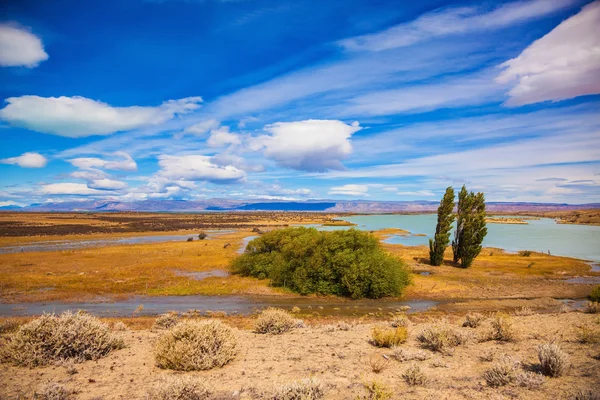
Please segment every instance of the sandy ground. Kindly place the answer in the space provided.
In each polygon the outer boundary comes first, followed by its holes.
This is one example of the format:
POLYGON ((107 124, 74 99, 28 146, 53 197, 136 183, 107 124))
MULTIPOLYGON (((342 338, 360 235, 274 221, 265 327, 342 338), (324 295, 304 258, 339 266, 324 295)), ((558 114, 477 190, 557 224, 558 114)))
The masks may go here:
MULTIPOLYGON (((247 329, 237 331, 241 348, 236 359, 225 367, 209 371, 182 374, 195 377, 227 398, 263 398, 277 386, 302 378, 315 377, 327 387, 326 399, 355 399, 366 394, 363 384, 374 380, 383 383, 392 390, 394 399, 565 399, 578 389, 600 390, 600 344, 583 344, 576 341, 575 330, 577 325, 584 324, 600 332, 600 317, 573 311, 565 314, 542 314, 513 317, 519 340, 513 343, 495 342, 473 342, 457 347, 451 355, 444 355, 421 349, 416 340, 417 335, 428 323, 425 316, 410 316, 413 321, 409 328, 409 341, 401 346, 410 350, 422 350, 430 356, 426 361, 400 362, 391 359, 384 370, 377 374, 372 371, 370 362, 392 352, 388 349, 378 349, 369 344, 370 332, 374 326, 390 326, 386 320, 354 325, 350 331, 331 331, 325 326, 314 326, 303 328, 278 336, 256 334, 247 329), (525 368, 535 369, 538 365, 536 345, 555 339, 569 356, 572 365, 565 377, 547 379, 540 389, 531 390, 513 385, 497 388, 487 386, 481 374, 493 363, 480 360, 480 356, 492 350, 496 358, 502 354, 508 354, 520 360, 525 368), (401 375, 412 363, 417 363, 429 378, 429 383, 422 387, 407 386, 401 375)), ((155 367, 152 349, 153 343, 162 331, 140 330, 121 332, 128 346, 96 362, 90 361, 76 365, 77 373, 70 376, 64 366, 53 366, 33 369, 0 365, 0 398, 13 399, 20 395, 29 395, 48 381, 59 382, 75 392, 74 399, 143 399, 147 391, 165 376, 180 374, 155 367)), ((447 320, 458 329, 482 336, 490 326, 485 324, 477 329, 459 327, 464 317, 454 316, 447 320)))

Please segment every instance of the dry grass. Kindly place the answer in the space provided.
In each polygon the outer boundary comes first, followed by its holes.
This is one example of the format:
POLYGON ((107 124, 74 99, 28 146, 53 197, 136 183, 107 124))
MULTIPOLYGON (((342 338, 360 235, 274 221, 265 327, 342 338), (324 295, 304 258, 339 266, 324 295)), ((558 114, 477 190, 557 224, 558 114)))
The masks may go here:
POLYGON ((406 383, 410 386, 422 386, 427 383, 428 379, 424 372, 420 368, 418 365, 414 364, 407 369, 402 375, 402 376, 406 383))
POLYGON ((62 385, 58 384, 54 382, 49 382, 41 387, 39 391, 34 394, 34 399, 45 400, 66 400, 71 398, 72 392, 67 389, 62 385))
POLYGON ((398 327, 402 327, 407 328, 410 324, 411 322, 409 318, 404 314, 398 314, 393 317, 393 318, 390 323, 391 326, 396 328, 398 327))
POLYGON ((569 364, 568 357, 558 345, 554 343, 546 343, 538 346, 538 358, 540 362, 540 368, 542 373, 547 376, 554 377, 559 377, 565 373, 569 364))
POLYGON ((181 322, 160 336, 157 341, 154 350, 156 365, 161 368, 184 371, 205 370, 224 366, 236 357, 238 346, 238 340, 232 328, 217 320, 211 320, 195 321, 191 320, 181 322))
POLYGON ((578 342, 585 344, 589 344, 600 343, 600 332, 589 326, 584 324, 583 324, 576 327, 575 335, 578 342))
POLYGON ((476 328, 485 320, 485 318, 482 314, 478 313, 468 313, 465 318, 465 320, 462 325, 463 327, 467 327, 476 328))
POLYGON ((274 308, 267 308, 260 313, 255 323, 254 332, 262 334, 281 334, 289 331, 298 326, 298 321, 292 317, 290 313, 282 309, 274 308))
POLYGON ((18 320, 16 319, 10 318, 6 318, 8 319, 4 319, 0 320, 0 334, 3 334, 13 332, 17 330, 20 324, 18 320))
POLYGON ((415 360, 419 361, 423 361, 429 359, 431 355, 422 351, 413 351, 401 348, 393 348, 393 352, 390 355, 390 357, 400 362, 411 361, 415 360))
POLYGON ((325 395, 325 388, 319 381, 313 378, 309 378, 294 382, 284 385, 277 389, 275 393, 271 398, 273 400, 317 400, 322 399, 325 395))
POLYGON ((489 335, 488 339, 492 340, 505 341, 509 342, 516 340, 516 335, 515 331, 513 327, 513 323, 512 319, 508 314, 498 312, 495 316, 491 322, 491 331, 489 335))
POLYGON ((179 322, 180 316, 178 312, 168 312, 157 317, 154 323, 154 329, 168 329, 174 326, 179 322))
POLYGON ((387 400, 392 398, 393 393, 391 389, 383 383, 376 381, 372 381, 363 383, 363 386, 367 393, 365 396, 357 396, 356 400, 387 400))
POLYGON ((96 360, 107 355, 111 351, 125 347, 123 340, 113 335, 108 325, 102 322, 97 318, 84 313, 76 313, 66 312, 58 316, 51 314, 46 314, 20 327, 17 331, 6 338, 4 344, 0 349, 0 357, 3 361, 16 365, 33 367, 45 365, 67 359, 77 362, 82 362, 86 360, 96 360))
POLYGON ((129 328, 125 323, 121 321, 117 321, 113 326, 113 330, 118 331, 125 331, 129 330, 129 328))
POLYGON ((505 355, 498 361, 489 368, 485 370, 483 376, 487 384, 492 387, 504 386, 515 381, 519 375, 520 363, 509 356, 505 355))
POLYGON ((545 382, 545 378, 542 374, 529 371, 520 371, 517 375, 515 382, 518 386, 524 387, 528 389, 533 390, 537 389, 542 386, 545 382))
POLYGON ((206 400, 210 399, 211 395, 210 391, 207 389, 196 379, 188 377, 182 377, 176 376, 167 378, 158 383, 155 388, 147 393, 147 400, 206 400))
POLYGON ((525 306, 523 306, 515 310, 513 314, 516 316, 529 316, 535 314, 533 310, 529 307, 525 306))
POLYGON ((569 397, 569 400, 600 400, 600 393, 593 391, 595 390, 589 389, 579 389, 569 397))
POLYGON ((403 343, 407 340, 408 336, 407 329, 403 327, 399 327, 392 329, 385 329, 378 327, 372 329, 371 339, 370 343, 377 347, 383 347, 390 348, 398 345, 403 343))
POLYGON ((422 330, 417 339, 424 347, 434 351, 442 352, 446 351, 450 348, 464 344, 469 340, 470 336, 463 332, 458 331, 447 325, 444 321, 437 323, 422 330))
POLYGON ((375 373, 379 373, 386 369, 389 365, 389 360, 385 357, 382 355, 376 354, 372 354, 369 359, 369 364, 371 368, 371 370, 375 373))

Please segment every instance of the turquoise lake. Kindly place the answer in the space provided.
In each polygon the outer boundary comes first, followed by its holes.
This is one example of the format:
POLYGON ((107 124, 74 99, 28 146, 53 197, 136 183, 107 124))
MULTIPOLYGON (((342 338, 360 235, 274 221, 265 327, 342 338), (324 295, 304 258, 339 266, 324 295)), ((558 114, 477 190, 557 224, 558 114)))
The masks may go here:
MULTIPOLYGON (((529 250, 541 252, 549 252, 553 255, 559 255, 600 262, 600 226, 558 224, 552 219, 543 218, 538 220, 528 220, 529 225, 505 224, 488 224, 488 233, 484 241, 484 246, 501 248, 510 251, 529 250)), ((387 228, 398 228, 407 230, 414 234, 424 234, 428 236, 393 236, 386 240, 387 243, 408 245, 427 245, 429 238, 433 236, 437 220, 437 216, 433 214, 421 214, 419 215, 364 215, 341 218, 347 221, 357 224, 357 228, 365 230, 377 230, 387 228)), ((336 227, 323 227, 327 229, 336 227)))

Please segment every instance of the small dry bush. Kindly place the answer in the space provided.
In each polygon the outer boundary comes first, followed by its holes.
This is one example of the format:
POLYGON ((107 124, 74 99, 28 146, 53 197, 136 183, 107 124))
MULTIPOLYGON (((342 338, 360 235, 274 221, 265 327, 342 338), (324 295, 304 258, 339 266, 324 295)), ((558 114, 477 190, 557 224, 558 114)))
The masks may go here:
POLYGON ((262 311, 257 318, 254 329, 255 333, 266 334, 281 334, 291 330, 298 326, 298 320, 294 319, 287 311, 275 308, 269 308, 262 311))
POLYGON ((585 306, 584 311, 585 313, 594 314, 600 313, 600 302, 587 302, 585 306))
POLYGON ((45 400, 66 400, 71 398, 71 392, 63 386, 54 382, 49 382, 41 387, 39 391, 34 394, 34 399, 45 400))
POLYGON ((146 399, 149 400, 208 400, 211 395, 210 391, 204 387, 196 380, 192 378, 182 377, 169 377, 158 383, 155 388, 148 392, 146 399))
POLYGON ((495 357, 495 353, 493 350, 489 349, 485 351, 484 351, 479 358, 482 361, 487 362, 491 362, 493 361, 495 357))
POLYGON ((487 384, 492 387, 504 386, 510 383, 515 382, 519 374, 520 363, 509 356, 503 356, 500 360, 495 363, 489 368, 485 370, 483 376, 487 384))
POLYGON ((491 322, 491 332, 489 336, 489 340, 510 341, 515 341, 516 335, 513 326, 512 318, 508 315, 503 313, 497 313, 493 320, 491 322))
POLYGON ((422 351, 412 351, 401 348, 394 348, 392 353, 390 357, 400 362, 413 361, 413 360, 422 361, 429 359, 431 355, 422 351))
POLYGON ((0 334, 8 333, 13 332, 17 330, 19 326, 19 324, 18 320, 10 318, 6 318, 8 319, 4 319, 0 320, 0 334))
POLYGON ((542 374, 529 371, 520 371, 517 375, 515 382, 518 386, 524 387, 531 390, 539 388, 540 386, 544 384, 545 380, 544 376, 542 374))
POLYGON ((576 338, 580 343, 587 344, 600 343, 600 332, 598 332, 586 325, 578 325, 576 332, 576 338))
POLYGON ((155 320, 153 328, 158 329, 168 329, 174 326, 179 322, 180 318, 179 313, 175 312, 169 312, 164 314, 159 315, 155 320))
POLYGON ((348 331, 352 330, 353 326, 353 325, 343 321, 341 321, 336 324, 332 324, 326 325, 323 326, 323 329, 328 332, 343 331, 348 331))
POLYGON ((309 378, 284 385, 277 389, 275 393, 271 398, 273 400, 315 400, 322 399, 325 395, 325 390, 323 385, 317 380, 313 378, 309 378))
POLYGON ((392 327, 396 328, 398 327, 402 327, 406 328, 410 325, 411 321, 410 320, 406 315, 403 314, 399 314, 394 316, 394 317, 390 323, 392 327))
POLYGON ((295 306, 291 309, 292 314, 293 313, 300 313, 301 311, 301 309, 299 307, 295 306))
POLYGON ((529 307, 525 306, 523 306, 518 309, 514 311, 514 315, 517 316, 529 316, 535 314, 533 310, 529 307))
POLYGON ((569 397, 569 400, 600 400, 600 393, 596 392, 591 389, 579 389, 569 397))
POLYGON ((465 318, 465 320, 462 325, 463 327, 467 327, 476 328, 483 322, 485 318, 482 314, 478 313, 468 313, 465 318))
POLYGON ((538 346, 538 358, 540 362, 540 368, 542 373, 547 376, 554 377, 558 377, 564 374, 568 367, 568 357, 556 343, 546 343, 538 346))
POLYGON ((375 327, 372 331, 371 340, 371 344, 377 347, 383 347, 390 348, 398 345, 405 342, 408 338, 408 334, 407 329, 403 327, 399 327, 392 329, 386 329, 375 327))
POLYGON ((46 314, 20 327, 17 331, 5 338, 4 344, 0 349, 0 358, 4 361, 15 365, 32 367, 45 365, 66 359, 70 359, 76 362, 82 362, 86 360, 96 360, 106 355, 112 351, 124 347, 124 341, 112 333, 108 325, 102 322, 97 318, 85 313, 78 313, 66 312, 60 315, 46 314))
POLYGON ((428 379, 424 372, 420 368, 419 366, 415 364, 408 368, 402 375, 403 378, 408 385, 413 386, 421 386, 426 384, 428 379))
POLYGON ((161 368, 184 371, 205 370, 223 366, 233 360, 237 354, 238 340, 232 328, 217 320, 210 320, 198 321, 190 320, 181 322, 161 335, 158 339, 154 348, 156 365, 161 368))
POLYGON ((387 400, 391 398, 393 393, 391 389, 384 384, 377 381, 370 381, 372 382, 362 383, 368 394, 364 396, 357 396, 356 400, 387 400))
POLYGON ((464 344, 469 340, 470 336, 466 333, 457 331, 443 323, 441 323, 425 328, 417 337, 417 339, 424 347, 432 350, 441 352, 446 351, 450 348, 464 344))
POLYGON ((124 323, 121 321, 117 321, 113 326, 113 330, 118 331, 126 331, 128 330, 128 326, 124 323))
POLYGON ((370 366, 372 371, 376 373, 379 373, 386 369, 389 365, 389 360, 386 358, 382 356, 377 354, 374 354, 370 356, 369 363, 370 366))

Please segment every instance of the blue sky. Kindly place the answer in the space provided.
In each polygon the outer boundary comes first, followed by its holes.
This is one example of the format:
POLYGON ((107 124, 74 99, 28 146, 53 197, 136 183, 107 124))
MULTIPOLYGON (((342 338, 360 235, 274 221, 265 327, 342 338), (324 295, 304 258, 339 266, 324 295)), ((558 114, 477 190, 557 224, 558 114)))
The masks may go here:
POLYGON ((540 0, 471 2, 423 1, 202 0, 10 1, 3 2, 0 24, 0 206, 88 199, 127 201, 161 199, 197 200, 206 198, 438 200, 447 185, 462 186, 485 192, 488 200, 581 203, 600 202, 600 1, 540 0))

